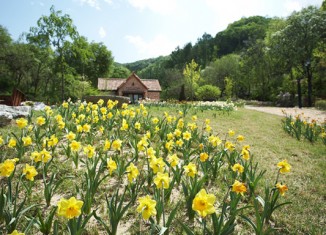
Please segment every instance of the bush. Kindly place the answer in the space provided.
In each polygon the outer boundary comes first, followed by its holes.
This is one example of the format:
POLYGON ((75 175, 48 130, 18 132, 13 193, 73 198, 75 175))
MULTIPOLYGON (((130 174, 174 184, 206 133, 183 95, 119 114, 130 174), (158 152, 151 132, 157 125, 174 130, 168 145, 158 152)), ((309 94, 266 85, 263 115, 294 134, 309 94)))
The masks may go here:
POLYGON ((196 96, 199 100, 210 101, 217 100, 219 97, 221 93, 220 88, 215 86, 209 85, 206 85, 199 87, 196 92, 196 96))
POLYGON ((318 109, 322 110, 326 110, 326 100, 317 100, 315 103, 315 107, 318 109))

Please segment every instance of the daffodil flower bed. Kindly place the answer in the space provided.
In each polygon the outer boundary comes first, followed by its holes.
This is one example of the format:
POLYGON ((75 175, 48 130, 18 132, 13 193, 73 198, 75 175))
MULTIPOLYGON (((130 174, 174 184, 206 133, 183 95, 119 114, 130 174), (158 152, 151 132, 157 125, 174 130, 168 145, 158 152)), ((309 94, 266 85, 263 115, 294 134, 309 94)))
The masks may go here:
POLYGON ((326 120, 322 123, 318 123, 317 121, 313 119, 309 122, 309 118, 305 118, 303 114, 298 114, 293 117, 294 116, 288 115, 286 113, 286 116, 282 121, 284 131, 293 136, 299 140, 303 138, 311 142, 312 143, 321 140, 326 146, 326 120))
POLYGON ((278 222, 272 215, 275 210, 287 204, 282 197, 289 190, 282 177, 292 169, 286 159, 273 166, 276 180, 271 182, 266 179, 266 188, 261 188, 259 183, 265 174, 254 161, 250 146, 244 143, 245 137, 230 130, 226 134, 215 133, 210 124, 211 120, 198 121, 197 116, 187 117, 182 110, 175 110, 170 113, 166 112, 161 116, 152 115, 146 105, 132 106, 123 103, 121 110, 117 108, 117 102, 109 100, 105 105, 101 99, 97 104, 64 102, 56 109, 47 108, 38 116, 18 119, 15 123, 19 129, 18 134, 0 135, 0 180, 1 184, 0 201, 0 233, 9 234, 91 234, 94 230, 114 234, 119 234, 119 224, 129 222, 128 233, 132 234, 141 233, 179 234, 185 232, 189 234, 229 234, 234 232, 239 223, 248 222, 247 230, 260 234, 274 229, 269 222, 278 222))

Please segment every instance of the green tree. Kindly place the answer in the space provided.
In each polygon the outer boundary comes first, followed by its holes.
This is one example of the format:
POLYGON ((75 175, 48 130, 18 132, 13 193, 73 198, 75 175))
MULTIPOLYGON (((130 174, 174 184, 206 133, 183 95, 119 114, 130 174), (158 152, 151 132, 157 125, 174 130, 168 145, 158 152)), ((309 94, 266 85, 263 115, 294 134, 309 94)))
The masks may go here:
POLYGON ((122 65, 117 65, 119 64, 114 63, 112 67, 111 74, 110 72, 110 77, 117 78, 126 78, 130 76, 131 72, 129 69, 122 65))
POLYGON ((193 60, 190 63, 186 64, 186 66, 184 70, 183 69, 183 73, 185 80, 185 85, 186 97, 190 100, 194 100, 195 96, 195 92, 198 86, 198 83, 200 79, 201 78, 199 65, 193 60))
POLYGON ((37 27, 32 27, 29 34, 27 36, 28 39, 46 47, 52 46, 56 51, 57 58, 56 59, 56 66, 58 71, 61 75, 61 99, 64 100, 65 96, 64 92, 66 63, 65 62, 64 53, 67 48, 65 45, 68 40, 73 40, 77 37, 78 33, 75 26, 73 25, 73 21, 68 14, 62 15, 62 11, 56 11, 53 5, 50 9, 50 16, 42 16, 37 22, 37 27))
POLYGON ((315 54, 314 53, 316 48, 321 44, 325 44, 326 36, 326 12, 312 6, 303 9, 299 12, 294 12, 287 20, 287 26, 273 35, 272 41, 274 42, 273 49, 277 51, 279 56, 286 60, 290 60, 288 63, 297 70, 300 71, 303 77, 307 78, 307 98, 308 106, 312 106, 313 100, 312 96, 313 94, 313 90, 312 83, 317 63, 315 54))
POLYGON ((7 29, 1 25, 0 26, 0 91, 3 92, 9 92, 9 90, 11 86, 11 80, 9 75, 8 66, 6 62, 7 58, 10 57, 10 51, 12 44, 12 40, 10 34, 9 34, 7 29))
POLYGON ((89 62, 86 70, 85 73, 92 84, 93 87, 97 88, 97 86, 98 78, 103 77, 108 77, 110 73, 111 70, 112 72, 113 59, 112 54, 103 43, 96 43, 92 42, 90 45, 90 49, 94 56, 94 59, 90 60, 90 64, 89 62))
POLYGON ((219 87, 221 90, 221 95, 224 96, 225 94, 225 78, 228 77, 232 79, 234 84, 234 88, 237 96, 241 96, 240 92, 246 84, 242 84, 240 78, 240 56, 235 54, 230 54, 223 57, 212 62, 202 71, 202 75, 204 83, 213 85, 219 87))

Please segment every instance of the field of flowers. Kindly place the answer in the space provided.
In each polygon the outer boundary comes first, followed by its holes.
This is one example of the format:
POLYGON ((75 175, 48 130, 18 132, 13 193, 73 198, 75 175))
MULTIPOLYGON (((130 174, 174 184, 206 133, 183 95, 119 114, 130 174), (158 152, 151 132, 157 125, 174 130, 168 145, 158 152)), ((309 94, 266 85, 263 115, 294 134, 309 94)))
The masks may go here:
POLYGON ((321 123, 317 123, 317 121, 313 119, 310 121, 311 120, 305 118, 303 114, 298 114, 294 116, 294 117, 290 115, 286 115, 285 119, 283 121, 283 129, 289 134, 294 137, 298 140, 300 140, 303 138, 307 140, 312 143, 317 142, 315 141, 321 140, 326 146, 326 122, 321 123))
POLYGON ((121 108, 117 108, 117 103, 109 100, 106 104, 100 100, 97 104, 65 102, 57 108, 48 108, 26 119, 22 118, 16 120, 17 131, 0 134, 0 234, 171 234, 231 234, 239 232, 246 233, 264 234, 277 229, 277 219, 273 215, 275 210, 283 210, 282 206, 289 204, 282 196, 287 193, 286 175, 292 168, 286 160, 276 162, 269 167, 273 178, 263 188, 259 182, 264 178, 266 172, 254 160, 251 146, 244 144, 245 136, 230 129, 225 133, 219 133, 211 127, 211 119, 199 120, 196 115, 187 116, 188 106, 158 115, 149 112, 145 105, 133 106, 123 104, 121 108))

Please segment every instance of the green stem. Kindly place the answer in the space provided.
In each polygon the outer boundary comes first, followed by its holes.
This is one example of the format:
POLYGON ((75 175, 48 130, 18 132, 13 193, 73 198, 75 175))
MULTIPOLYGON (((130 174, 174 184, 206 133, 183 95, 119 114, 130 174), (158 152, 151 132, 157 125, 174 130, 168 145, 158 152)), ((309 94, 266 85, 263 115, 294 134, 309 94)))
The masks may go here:
POLYGON ((203 223, 203 235, 205 235, 206 225, 206 219, 204 218, 202 219, 203 223))
POLYGON ((165 227, 165 220, 164 205, 164 182, 162 182, 162 206, 163 210, 162 208, 163 218, 163 227, 165 227))

